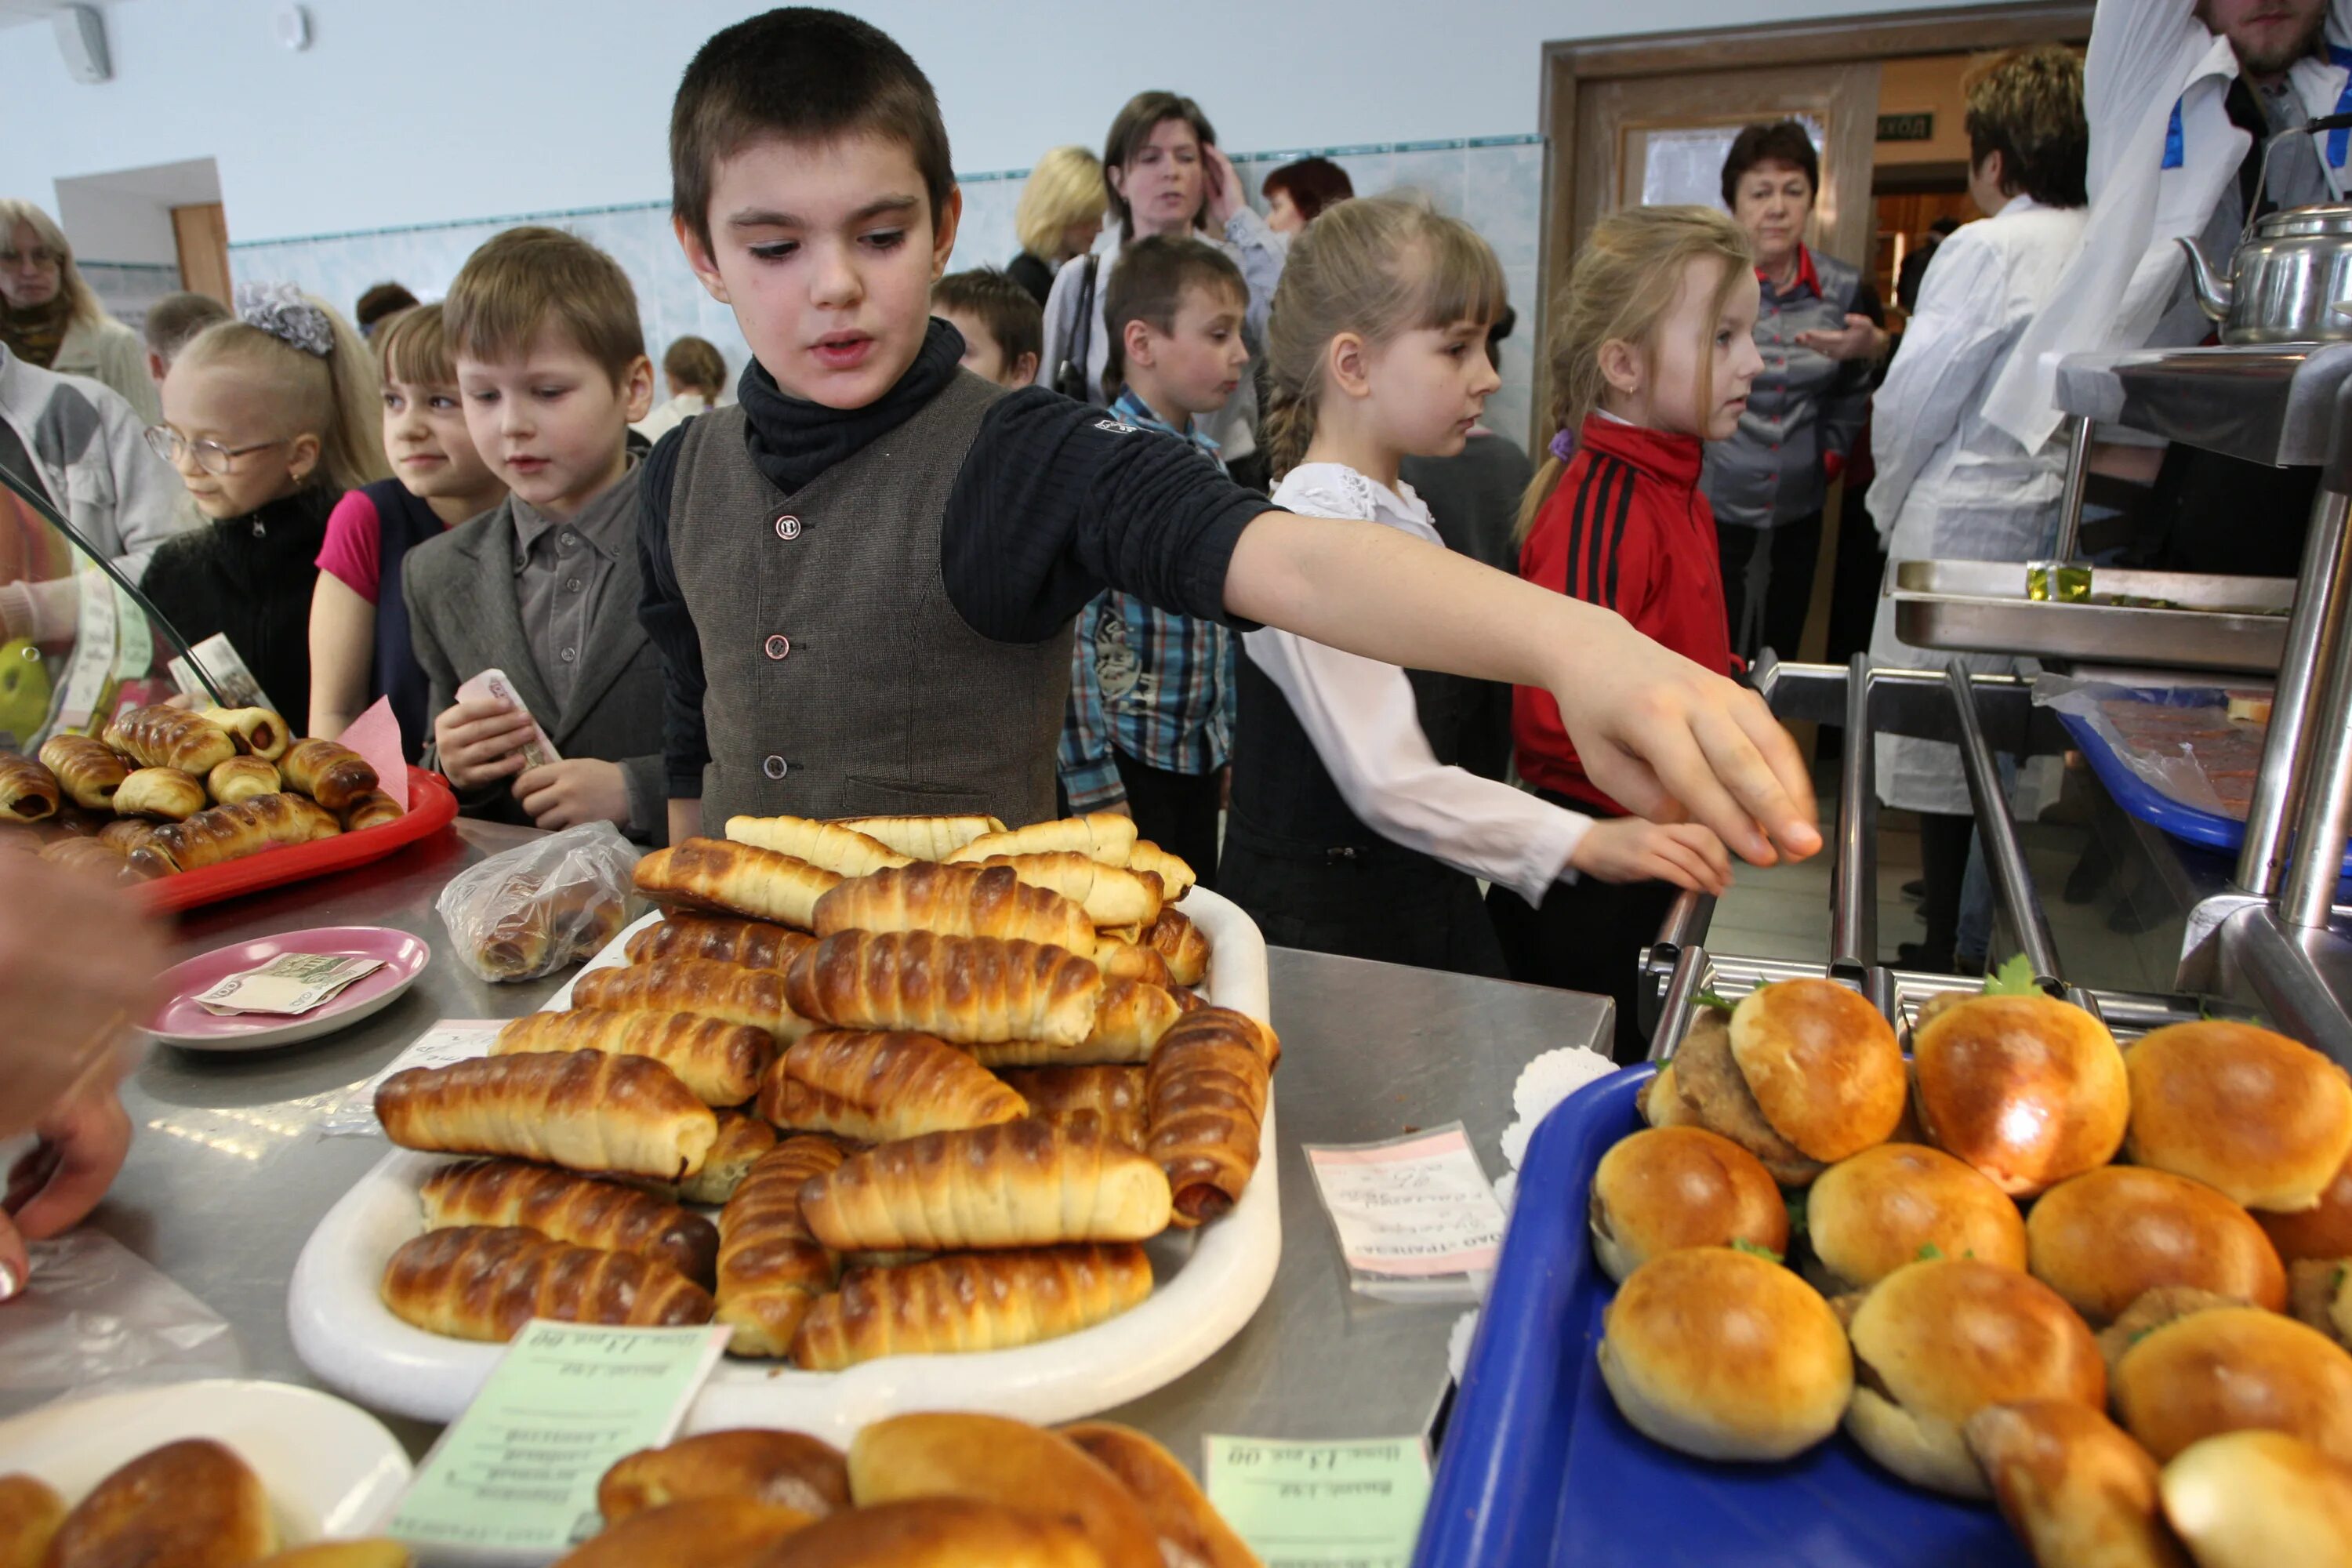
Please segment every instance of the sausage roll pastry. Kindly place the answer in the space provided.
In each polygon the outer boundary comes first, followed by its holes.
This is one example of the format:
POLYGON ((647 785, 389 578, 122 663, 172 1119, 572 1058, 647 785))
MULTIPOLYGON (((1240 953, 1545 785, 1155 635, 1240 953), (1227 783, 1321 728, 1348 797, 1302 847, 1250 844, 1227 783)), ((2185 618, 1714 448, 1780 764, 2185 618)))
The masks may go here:
POLYGON ((1149 1297, 1153 1285, 1150 1261, 1140 1246, 1127 1244, 1037 1248, 950 1256, 899 1267, 852 1269, 837 1292, 821 1297, 803 1320, 793 1344, 793 1360, 803 1369, 829 1371, 888 1355, 973 1352, 1012 1348, 1073 1333, 1129 1310, 1149 1297))
POLYGON ((230 757, 209 771, 205 783, 214 801, 225 805, 235 804, 259 795, 279 793, 283 784, 274 763, 257 755, 230 757))
POLYGON ((264 707, 232 709, 213 708, 203 710, 201 717, 231 733, 244 750, 259 758, 275 763, 285 754, 292 740, 288 724, 279 714, 264 707))
POLYGON ((380 1292, 385 1306, 404 1321, 428 1331, 467 1340, 504 1342, 532 1318, 620 1326, 679 1326, 709 1322, 713 1309, 711 1295, 667 1266, 633 1254, 571 1246, 520 1227, 459 1226, 428 1231, 399 1247, 388 1264, 380 1292))
POLYGON ((57 814, 61 797, 60 782, 49 767, 38 761, 12 752, 0 752, 0 819, 26 823, 45 820, 57 814))
POLYGON ((1057 945, 1086 958, 1095 955, 1095 927, 1079 904, 1052 889, 1023 882, 1013 868, 922 863, 855 878, 831 889, 816 902, 814 931, 821 938, 844 931, 928 931, 938 934, 1019 940, 1057 945))
POLYGON ((1103 981, 1095 964, 1061 948, 1027 942, 915 932, 845 931, 824 939, 796 959, 786 973, 786 995, 796 1014, 846 1027, 919 1030, 955 1043, 1029 1039, 1076 1046, 1088 1037, 1103 981))
POLYGON ((87 735, 68 732, 54 735, 40 747, 39 759, 53 774, 67 796, 82 808, 97 811, 112 811, 114 793, 130 771, 121 757, 102 742, 87 735))
POLYGON ((787 1004, 784 973, 706 959, 676 957, 583 973, 574 985, 573 1001, 578 1007, 698 1014, 761 1029, 781 1045, 797 1038, 814 1026, 787 1004))
POLYGON ((833 1287, 838 1261, 813 1235, 805 1222, 801 1194, 809 1181, 836 1170, 844 1158, 838 1144, 820 1136, 788 1137, 754 1164, 720 1215, 718 1319, 732 1328, 730 1349, 740 1355, 774 1357, 787 1353, 799 1322, 817 1297, 833 1287))
POLYGON ((753 1164, 778 1142, 777 1130, 759 1117, 740 1109, 718 1110, 718 1133, 700 1170, 677 1186, 677 1195, 680 1202, 718 1207, 729 1202, 753 1164))
POLYGON ((726 840, 695 837, 646 855, 637 864, 634 877, 638 889, 667 910, 730 914, 779 922, 804 931, 812 926, 815 899, 843 879, 839 874, 782 854, 726 840))
POLYGON ((103 735, 104 742, 142 768, 169 767, 199 777, 236 753, 236 742, 227 731, 196 714, 163 705, 131 710, 110 722, 103 735))
POLYGON ((1164 957, 1154 947, 1115 939, 1097 931, 1095 957, 1107 979, 1132 979, 1170 989, 1177 984, 1164 957))
POLYGON ((340 811, 338 816, 345 831, 357 832, 400 819, 405 813, 391 795, 380 788, 364 791, 340 811))
POLYGON ((182 821, 156 828, 144 845, 132 851, 133 866, 159 874, 192 870, 283 846, 338 836, 341 828, 331 814, 310 800, 281 793, 206 809, 182 821))
POLYGON ((1080 1241, 1139 1241, 1159 1234, 1171 1224, 1169 1180, 1153 1162, 1101 1136, 1062 1131, 1041 1121, 1024 1120, 887 1143, 849 1158, 838 1170, 811 1182, 802 1195, 804 1216, 816 1237, 835 1251, 949 1250, 1035 1246, 1080 1241))
POLYGON ((1160 878, 1164 903, 1171 904, 1181 899, 1198 880, 1193 868, 1181 858, 1149 840, 1139 839, 1131 847, 1125 863, 1127 868, 1139 873, 1150 872, 1160 878))
POLYGON ((1241 1014, 1213 1006, 1185 1016, 1163 1034, 1147 1069, 1149 1152, 1165 1173, 1173 1194, 1176 1226, 1186 1228, 1226 1213, 1246 1187, 1259 1157, 1262 1124, 1268 1099, 1270 1071, 1258 1026, 1241 1014))
POLYGON ((1031 1117, 1066 1130, 1087 1124, 1097 1128, 1113 1142, 1139 1152, 1146 1147, 1146 1068, 1133 1066, 1063 1066, 1012 1068, 998 1074, 1006 1086, 1024 1100, 1031 1117), (1077 1118, 1094 1116, 1093 1123, 1081 1123, 1077 1118))
POLYGON ((630 938, 625 954, 633 964, 670 957, 710 959, 756 969, 785 970, 800 952, 815 944, 813 936, 773 923, 730 917, 676 914, 640 930, 630 938))
POLYGON ((1067 852, 1079 854, 1111 867, 1124 867, 1138 836, 1138 827, 1130 816, 1114 813, 1091 813, 1081 816, 1029 825, 1020 828, 983 835, 942 858, 951 861, 983 861, 993 856, 1023 856, 1067 852))
POLYGON ((568 1012, 527 1014, 506 1024, 493 1045, 493 1055, 546 1052, 597 1051, 650 1058, 667 1066, 696 1098, 713 1107, 738 1105, 752 1098, 775 1051, 772 1037, 763 1029, 719 1018, 683 1012, 634 1011, 584 1005, 568 1012))
POLYGON ((984 834, 1005 831, 1002 820, 990 816, 879 816, 841 819, 839 825, 874 838, 896 851, 918 860, 941 860, 984 834))
POLYGON ((447 1152, 505 1155, 593 1173, 608 1173, 675 1182, 698 1170, 718 1132, 715 1115, 664 1065, 643 1057, 575 1052, 496 1056, 462 1061, 439 1068, 411 1068, 389 1078, 376 1091, 375 1110, 390 1141, 403 1147, 447 1152))
POLYGON ((1026 855, 992 857, 981 864, 1012 867, 1023 881, 1052 889, 1080 904, 1097 930, 1148 926, 1162 907, 1163 897, 1157 876, 1097 861, 1078 852, 1066 850, 1026 855))
POLYGON ((1146 940, 1162 956, 1176 985, 1197 986, 1206 979, 1211 957, 1210 944, 1192 921, 1181 911, 1163 908, 1149 929, 1146 940))
POLYGON ((331 812, 344 810, 365 794, 379 787, 381 782, 374 768, 357 753, 335 742, 311 738, 295 742, 285 751, 279 768, 289 784, 331 812))
POLYGON ((117 789, 114 799, 115 810, 125 815, 140 815, 174 821, 186 819, 204 810, 207 804, 205 787, 197 778, 171 767, 143 767, 130 773, 117 789))
POLYGON ((882 1142, 931 1132, 1013 1121, 1026 1112, 1022 1099, 963 1051, 936 1038, 918 1033, 820 1030, 793 1044, 770 1069, 760 1092, 761 1116, 779 1127, 827 1132, 861 1142, 882 1142))
POLYGON ((864 834, 840 825, 790 816, 761 817, 737 815, 726 822, 724 838, 783 854, 847 877, 859 877, 886 868, 910 864, 910 858, 864 834))
POLYGON ((421 1194, 428 1229, 459 1226, 521 1226, 555 1241, 651 1258, 707 1286, 713 1277, 719 1236, 709 1220, 635 1188, 512 1160, 490 1159, 446 1164, 425 1179, 421 1194))

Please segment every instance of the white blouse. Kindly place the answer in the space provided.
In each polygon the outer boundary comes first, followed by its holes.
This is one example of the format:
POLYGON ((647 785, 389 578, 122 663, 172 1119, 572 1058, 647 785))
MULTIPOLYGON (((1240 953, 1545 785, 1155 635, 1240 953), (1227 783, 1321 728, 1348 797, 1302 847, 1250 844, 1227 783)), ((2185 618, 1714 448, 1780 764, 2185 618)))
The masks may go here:
MULTIPOLYGON (((1538 905, 1553 881, 1575 879, 1567 860, 1593 820, 1505 784, 1439 763, 1419 722, 1415 700, 1404 669, 1308 640, 1288 632, 1266 626, 1243 636, 1244 652, 1280 689, 1349 808, 1381 837, 1474 876, 1505 885, 1538 905)), ((1275 489, 1274 502, 1303 514, 1378 522, 1444 548, 1427 509, 1408 485, 1392 490, 1342 465, 1317 462, 1294 468, 1275 489)))

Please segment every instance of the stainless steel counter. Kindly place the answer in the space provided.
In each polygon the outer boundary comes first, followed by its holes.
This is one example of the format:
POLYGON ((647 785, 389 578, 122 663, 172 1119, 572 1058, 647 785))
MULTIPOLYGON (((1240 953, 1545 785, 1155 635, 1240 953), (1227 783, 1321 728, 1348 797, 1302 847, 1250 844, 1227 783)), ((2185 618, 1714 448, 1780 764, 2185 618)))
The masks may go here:
MULTIPOLYGON (((1381 1303, 1354 1298, 1299 1149, 1302 1143, 1364 1142, 1461 1120, 1491 1176, 1507 1170, 1497 1147, 1519 1068, 1538 1052, 1601 1038, 1607 1003, 1572 994, 1276 949, 1269 955, 1275 1023, 1286 1044, 1277 1092, 1285 1253, 1272 1292, 1244 1331, 1202 1366, 1160 1392, 1111 1414, 1150 1431, 1195 1465, 1205 1431, 1297 1438, 1409 1435, 1421 1431, 1445 1386, 1444 1343, 1460 1307, 1381 1303)), ((312 1384, 290 1346, 284 1298, 293 1262, 319 1217, 386 1148, 379 1137, 320 1137, 305 1100, 364 1080, 436 1018, 514 1016, 538 1005, 561 979, 497 987, 477 980, 441 952, 446 938, 432 903, 440 887, 465 865, 530 837, 527 831, 465 822, 458 830, 341 879, 259 895, 183 918, 178 957, 263 934, 331 924, 381 924, 410 931, 436 945, 436 958, 408 994, 376 1017, 319 1043, 237 1057, 158 1050, 123 1090, 138 1134, 124 1171, 93 1221, 209 1304, 236 1328, 250 1375, 312 1384)), ((434 1430, 417 1422, 389 1423, 419 1453, 434 1430)))

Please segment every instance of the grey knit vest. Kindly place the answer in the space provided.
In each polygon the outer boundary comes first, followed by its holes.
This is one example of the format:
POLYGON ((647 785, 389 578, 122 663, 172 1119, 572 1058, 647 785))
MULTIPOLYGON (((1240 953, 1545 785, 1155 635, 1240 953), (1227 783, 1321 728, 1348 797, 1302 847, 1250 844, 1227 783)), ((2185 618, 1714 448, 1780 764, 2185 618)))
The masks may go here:
POLYGON ((717 408, 686 426, 670 503, 669 546, 677 579, 696 626, 707 683, 703 711, 710 760, 705 769, 701 821, 714 837, 730 815, 992 814, 1017 826, 1055 815, 1055 752, 1071 677, 1071 628, 1028 646, 996 642, 970 628, 950 601, 941 565, 941 531, 950 491, 998 387, 963 371, 910 419, 788 496, 761 473, 749 454, 740 406, 717 408))

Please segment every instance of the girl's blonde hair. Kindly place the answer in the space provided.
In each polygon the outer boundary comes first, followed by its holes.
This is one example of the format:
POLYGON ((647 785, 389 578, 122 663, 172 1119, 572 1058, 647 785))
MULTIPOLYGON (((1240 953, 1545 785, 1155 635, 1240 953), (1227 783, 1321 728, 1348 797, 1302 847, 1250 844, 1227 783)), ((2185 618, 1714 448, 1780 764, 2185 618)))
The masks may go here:
POLYGON ((1058 255, 1066 229, 1077 223, 1090 220, 1099 224, 1108 207, 1108 195, 1101 163, 1089 150, 1077 144, 1055 147, 1042 155, 1028 175, 1016 207, 1014 222, 1017 236, 1024 250, 1049 261, 1058 255))
POLYGON ((9 240, 19 223, 31 226, 40 243, 58 256, 61 285, 59 297, 66 301, 71 319, 96 322, 107 315, 100 301, 79 273, 74 260, 71 245, 57 222, 39 205, 20 198, 0 198, 0 240, 9 240))
POLYGON ((273 403, 283 427, 291 435, 312 434, 320 440, 320 458, 311 481, 343 491, 391 476, 381 437, 382 381, 371 348, 339 313, 320 299, 282 289, 270 292, 259 302, 240 289, 237 319, 217 322, 191 340, 174 362, 174 369, 214 366, 243 374, 273 403))
POLYGON ((1469 321, 1491 324, 1504 310, 1507 296, 1503 271, 1494 252, 1472 228, 1420 201, 1399 197, 1353 199, 1327 208, 1294 238, 1272 304, 1265 350, 1269 393, 1265 425, 1272 474, 1278 479, 1301 461, 1313 438, 1328 343, 1341 332, 1353 333, 1376 345, 1405 331, 1469 321))
MULTIPOLYGON (((1602 348, 1614 340, 1635 345, 1648 363, 1655 363, 1655 340, 1691 263, 1714 260, 1723 264, 1706 321, 1719 318, 1739 280, 1753 271, 1753 249, 1745 233, 1727 214, 1696 205, 1658 205, 1623 209, 1601 219, 1575 258, 1549 331, 1550 429, 1574 434, 1599 406, 1607 385, 1600 363, 1602 348)), ((1522 500, 1514 537, 1523 542, 1564 469, 1565 461, 1555 450, 1548 452, 1522 500)), ((1712 380, 1713 338, 1709 332, 1700 363, 1702 379, 1712 380)))

